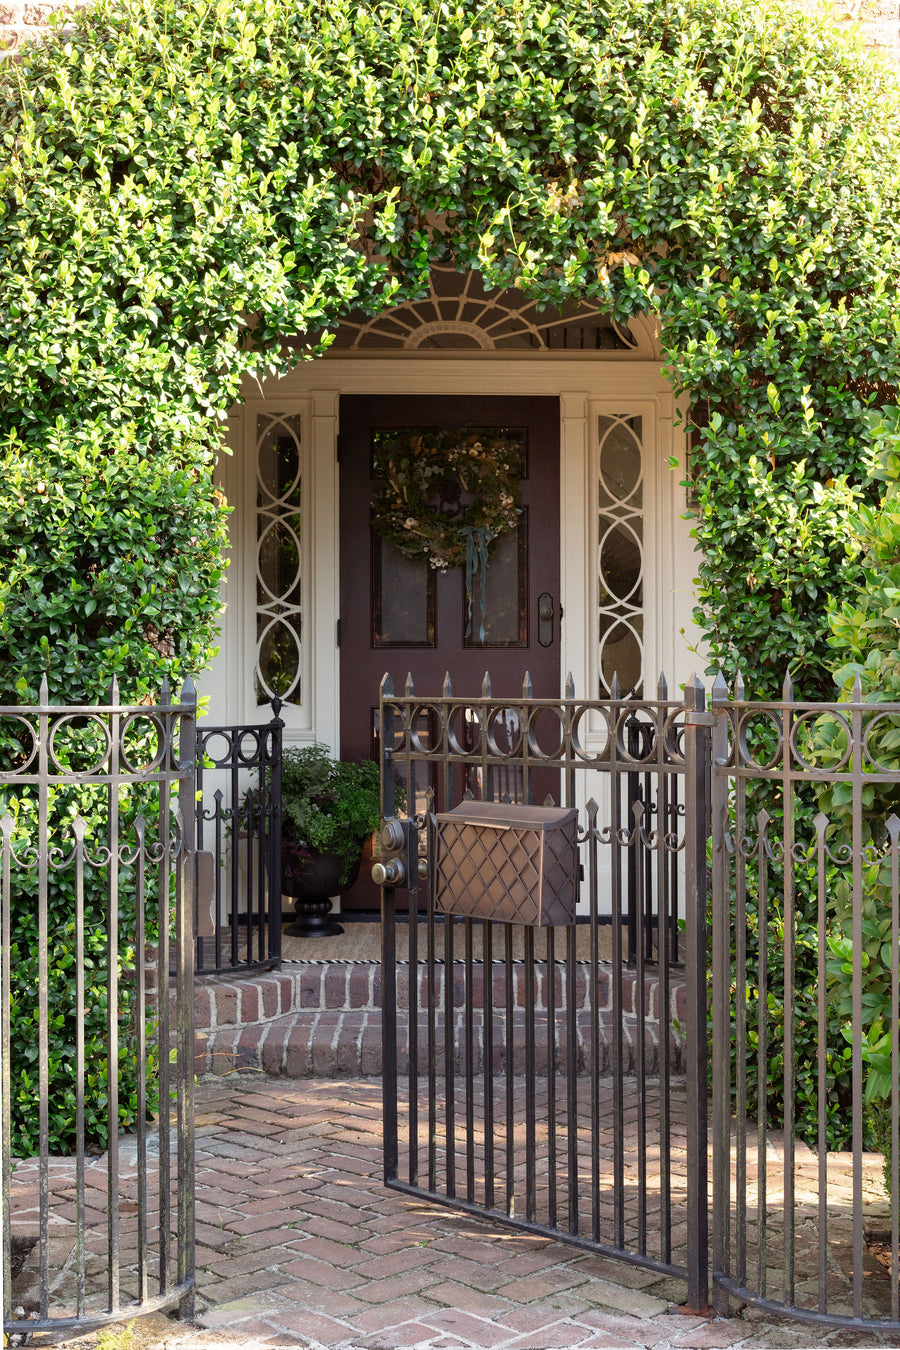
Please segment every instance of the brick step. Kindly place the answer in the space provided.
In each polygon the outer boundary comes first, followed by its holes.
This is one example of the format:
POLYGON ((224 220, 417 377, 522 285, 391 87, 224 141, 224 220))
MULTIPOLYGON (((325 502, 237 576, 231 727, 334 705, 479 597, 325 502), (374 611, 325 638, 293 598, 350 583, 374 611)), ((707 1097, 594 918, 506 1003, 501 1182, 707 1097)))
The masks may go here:
MULTIPOLYGON (((196 1028, 206 1032, 262 1024, 297 1014, 378 1012, 381 1006, 381 965, 377 962, 329 962, 287 962, 279 972, 227 981, 219 977, 205 977, 196 982, 194 1004, 196 1028)), ((586 1012, 590 1010, 590 964, 581 961, 575 965, 571 997, 576 1009, 586 1012)), ((685 1004, 683 974, 675 969, 669 975, 669 1011, 671 1020, 684 1022, 685 1004)), ((602 1010, 611 1010, 615 991, 611 965, 599 965, 596 984, 596 1004, 602 1010)), ((649 968, 644 977, 644 1014, 657 1022, 660 1001, 659 980, 655 968, 649 968)), ((638 986, 634 970, 622 969, 622 1012, 634 1015, 640 1002, 635 997, 638 986)), ((492 1003, 497 1008, 505 1007, 507 971, 505 962, 495 961, 492 968, 492 1003)), ((546 962, 535 962, 535 1008, 540 1011, 546 1008, 548 985, 546 962)), ((514 962, 512 966, 513 1007, 520 1010, 525 1004, 525 963, 514 962)), ((466 996, 466 969, 462 961, 453 963, 453 1007, 463 1008, 466 996)), ((565 965, 557 961, 555 973, 555 1000, 557 1011, 565 1007, 569 995, 565 965)), ((397 966, 397 1005, 408 1008, 410 988, 409 965, 404 963, 397 966)), ((473 965, 472 996, 477 1007, 482 1001, 484 972, 481 962, 473 965)), ((418 1008, 426 1009, 429 995, 425 964, 418 965, 418 1008)), ((444 966, 434 967, 434 1002, 444 1007, 444 966)))
MULTIPOLYGON (((381 1013, 377 1010, 303 1010, 251 1025, 223 1027, 196 1033, 195 1073, 221 1076, 237 1070, 252 1070, 295 1078, 379 1076, 382 1072, 381 1013)), ((581 1009, 576 1016, 575 1070, 578 1077, 591 1073, 593 1017, 581 1009)), ((598 1013, 596 1021, 600 1075, 611 1076, 613 1016, 609 1010, 598 1013)), ((637 1049, 639 1030, 635 1016, 624 1016, 622 1073, 632 1075, 639 1069, 637 1049)), ((659 1073, 659 1027, 648 1019, 644 1026, 644 1072, 650 1077, 659 1073)), ((525 1074, 524 1013, 513 1014, 512 1073, 525 1074)), ((506 1015, 494 1012, 494 1074, 505 1074, 506 1015)), ((535 1072, 545 1077, 548 1070, 546 1017, 537 1016, 535 1040, 535 1072)), ((677 1024, 669 1028, 670 1070, 674 1075, 683 1072, 682 1038, 677 1024)), ((464 1070, 465 1025, 462 1013, 454 1015, 453 1036, 457 1074, 464 1070)), ((398 1014, 398 1064, 400 1074, 408 1073, 408 1018, 398 1014)), ((418 1063, 420 1074, 428 1073, 427 1025, 421 1017, 418 1023, 418 1063)), ((557 1016, 557 1076, 565 1070, 566 1018, 557 1016)), ((481 1014, 474 1014, 475 1073, 483 1073, 481 1014)), ((435 1025, 439 1073, 444 1071, 444 1018, 439 1016, 435 1025)))

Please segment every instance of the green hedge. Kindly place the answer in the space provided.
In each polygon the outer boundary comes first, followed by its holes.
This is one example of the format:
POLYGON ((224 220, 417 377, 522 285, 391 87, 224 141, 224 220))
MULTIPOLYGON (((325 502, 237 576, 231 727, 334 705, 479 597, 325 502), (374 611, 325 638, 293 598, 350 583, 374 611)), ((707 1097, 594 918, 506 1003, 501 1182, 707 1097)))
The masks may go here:
POLYGON ((870 405, 895 402, 900 356, 896 277, 900 126, 895 76, 829 25, 784 0, 565 0, 506 0, 496 4, 299 0, 99 0, 50 40, 0 68, 0 432, 51 481, 84 433, 110 473, 97 475, 96 494, 141 495, 145 537, 127 505, 101 533, 87 482, 71 527, 86 533, 57 580, 29 573, 30 496, 20 522, 10 484, 0 481, 0 506, 15 560, 2 603, 24 617, 3 627, 0 699, 24 696, 47 670, 55 697, 102 687, 114 668, 129 698, 171 667, 176 677, 203 664, 211 645, 219 566, 214 557, 223 514, 210 474, 222 419, 246 376, 285 368, 320 349, 342 314, 424 294, 431 265, 446 261, 550 303, 595 297, 623 322, 639 312, 656 316, 669 379, 694 411, 700 626, 728 674, 741 667, 749 694, 775 692, 789 663, 808 695, 827 687, 825 597, 844 595, 851 576, 843 514, 848 490, 862 483, 870 405), (187 547, 183 510, 152 482, 152 463, 189 489, 198 542, 187 547), (143 601, 172 529, 179 541, 179 570, 162 568, 162 591, 143 601), (96 597, 91 552, 96 545, 112 560, 96 597), (143 547, 148 570, 130 568, 143 547))

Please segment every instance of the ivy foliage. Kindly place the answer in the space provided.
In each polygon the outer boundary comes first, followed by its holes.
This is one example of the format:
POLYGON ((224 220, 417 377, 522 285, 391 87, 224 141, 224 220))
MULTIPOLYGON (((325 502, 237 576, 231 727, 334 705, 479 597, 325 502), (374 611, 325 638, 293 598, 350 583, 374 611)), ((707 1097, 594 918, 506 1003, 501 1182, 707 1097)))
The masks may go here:
MULTIPOLYGON (((423 294, 431 265, 447 260, 548 302, 596 297, 619 319, 654 314, 673 387, 695 408, 701 625, 726 671, 741 663, 749 691, 770 692, 790 661, 813 691, 823 669, 825 597, 844 586, 843 477, 858 481, 867 405, 894 401, 900 355, 895 279, 900 140, 895 77, 832 27, 784 0, 587 0, 469 3, 374 0, 348 8, 333 0, 100 0, 0 74, 0 238, 5 264, 0 286, 2 424, 26 447, 46 446, 59 417, 70 431, 86 421, 201 469, 194 500, 215 509, 208 469, 220 418, 250 376, 322 349, 341 314, 423 294)), ((193 574, 201 590, 217 581, 202 549, 193 574)))
POLYGON ((205 461, 194 440, 181 446, 153 449, 137 444, 134 423, 111 428, 95 421, 69 425, 60 417, 36 445, 11 432, 3 446, 4 475, 0 496, 0 639, 6 659, 0 679, 0 702, 35 703, 42 674, 46 675, 51 695, 63 702, 88 703, 105 698, 114 675, 134 702, 158 694, 163 678, 173 671, 196 671, 206 664, 215 635, 219 604, 215 587, 223 573, 222 550, 225 540, 220 502, 204 490, 205 461))

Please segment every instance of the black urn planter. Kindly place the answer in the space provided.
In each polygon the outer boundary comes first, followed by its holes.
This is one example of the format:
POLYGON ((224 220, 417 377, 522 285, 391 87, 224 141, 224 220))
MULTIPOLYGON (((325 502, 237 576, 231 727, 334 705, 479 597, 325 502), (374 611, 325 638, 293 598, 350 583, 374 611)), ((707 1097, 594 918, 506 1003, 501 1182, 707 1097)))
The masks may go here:
POLYGON ((357 880, 363 851, 361 844, 359 854, 347 880, 340 882, 345 860, 338 855, 313 852, 285 839, 282 843, 282 892, 293 897, 296 919, 282 931, 287 935, 309 938, 340 935, 344 930, 332 914, 332 897, 350 889, 357 880))

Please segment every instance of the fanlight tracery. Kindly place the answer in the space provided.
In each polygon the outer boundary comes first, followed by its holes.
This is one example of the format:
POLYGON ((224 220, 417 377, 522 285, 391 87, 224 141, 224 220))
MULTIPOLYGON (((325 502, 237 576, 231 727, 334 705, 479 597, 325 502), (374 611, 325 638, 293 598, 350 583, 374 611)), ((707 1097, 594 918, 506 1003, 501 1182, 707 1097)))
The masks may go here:
POLYGON ((370 317, 353 312, 339 325, 331 351, 391 350, 411 352, 480 350, 485 351, 503 350, 636 352, 639 346, 633 334, 593 302, 573 301, 562 308, 538 308, 537 302, 514 289, 486 291, 478 272, 460 273, 453 269, 437 267, 431 273, 430 295, 419 301, 403 302, 370 317))

